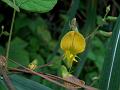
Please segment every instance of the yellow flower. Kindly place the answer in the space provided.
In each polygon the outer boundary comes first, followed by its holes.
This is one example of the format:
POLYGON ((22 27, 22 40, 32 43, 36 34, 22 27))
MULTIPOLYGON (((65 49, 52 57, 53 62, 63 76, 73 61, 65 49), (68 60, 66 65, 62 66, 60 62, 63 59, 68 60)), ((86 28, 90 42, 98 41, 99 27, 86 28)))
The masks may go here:
POLYGON ((65 54, 64 53, 64 58, 66 61, 67 66, 70 68, 72 65, 73 61, 76 61, 77 62, 76 58, 75 60, 76 54, 83 52, 85 49, 86 44, 85 39, 82 34, 81 34, 77 31, 70 31, 66 34, 65 34, 61 41, 60 46, 62 50, 63 50, 65 54))
POLYGON ((36 69, 37 65, 38 64, 37 59, 34 59, 28 66, 29 69, 34 70, 36 69))

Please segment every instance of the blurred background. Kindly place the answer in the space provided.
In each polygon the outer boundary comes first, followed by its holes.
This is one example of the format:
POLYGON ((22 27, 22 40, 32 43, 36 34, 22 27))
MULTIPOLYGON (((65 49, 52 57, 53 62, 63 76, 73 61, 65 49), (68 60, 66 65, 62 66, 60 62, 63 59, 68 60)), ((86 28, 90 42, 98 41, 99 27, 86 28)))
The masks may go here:
MULTIPOLYGON (((72 0, 59 0, 58 1, 54 8, 50 11, 46 13, 37 13, 26 11, 21 9, 21 11, 16 13, 15 21, 14 25, 12 38, 10 50, 9 59, 11 59, 23 65, 28 66, 33 60, 37 60, 37 65, 40 66, 49 63, 52 65, 41 68, 39 68, 35 71, 39 71, 52 74, 59 76, 61 76, 61 66, 64 65, 63 58, 62 59, 63 53, 59 46, 60 40, 63 35, 70 30, 69 24, 72 18, 76 17, 77 22, 79 30, 84 36, 84 37, 88 37, 91 33, 95 31, 97 27, 99 27, 97 30, 96 34, 89 38, 86 42, 87 43, 86 50, 85 52, 79 55, 78 54, 79 58, 76 58, 79 62, 73 64, 73 66, 71 70, 71 73, 80 79, 85 81, 86 84, 92 86, 97 87, 104 60, 104 58, 106 54, 107 47, 110 37, 109 32, 112 32, 113 27, 120 10, 120 6, 118 2, 115 0, 72 0), (110 10, 105 18, 105 20, 103 20, 106 13, 106 8, 109 4, 111 6, 110 10)), ((6 4, 1 1, 0 2, 0 32, 2 35, 0 34, 0 55, 5 55, 7 40, 8 42, 9 30, 10 28, 13 11, 13 9, 6 4), (2 28, 2 26, 4 26, 4 31, 2 28), (2 29, 4 32, 2 34, 2 29)), ((43 84, 53 89, 54 90, 58 90, 58 86, 59 90, 63 90, 65 89, 48 81, 43 79, 38 76, 34 76, 26 74, 19 74, 37 82, 38 82, 43 84)), ((9 61, 9 67, 16 67, 18 66, 9 61)))

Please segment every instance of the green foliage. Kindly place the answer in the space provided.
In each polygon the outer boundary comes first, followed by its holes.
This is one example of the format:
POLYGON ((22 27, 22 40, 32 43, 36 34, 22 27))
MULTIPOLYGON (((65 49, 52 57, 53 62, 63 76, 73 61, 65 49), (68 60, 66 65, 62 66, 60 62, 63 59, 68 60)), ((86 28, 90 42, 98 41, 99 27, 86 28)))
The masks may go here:
MULTIPOLYGON (((52 89, 41 84, 36 82, 29 79, 24 78, 26 77, 15 75, 11 75, 10 78, 12 82, 16 89, 17 90, 39 90, 37 89, 42 90, 52 90, 52 89)), ((7 90, 5 85, 0 79, 0 90, 7 90)))
POLYGON ((97 25, 103 26, 106 22, 105 20, 102 20, 104 19, 100 16, 97 16, 97 25))
MULTIPOLYGON (((84 28, 83 26, 81 31, 83 31, 83 33, 86 37, 91 33, 89 32, 94 32, 95 27, 96 23, 96 16, 97 18, 96 13, 96 3, 98 3, 94 0, 92 0, 87 3, 88 4, 87 11, 87 17, 86 22, 84 26, 84 28)), ((87 54, 89 53, 89 48, 91 44, 91 40, 89 37, 89 40, 86 40, 86 44, 87 43, 85 52, 82 52, 84 53, 80 55, 80 58, 75 71, 75 76, 77 76, 78 77, 82 71, 87 58, 87 54)))
POLYGON ((13 2, 10 0, 1 0, 6 3, 17 11, 21 11, 19 9, 19 7, 25 10, 33 12, 37 12, 42 13, 50 11, 55 5, 57 2, 57 0, 44 0, 46 1, 40 0, 35 1, 37 0, 15 0, 15 4, 14 5, 14 0, 13 1, 13 2))
POLYGON ((1 80, 0 81, 0 90, 7 90, 7 89, 1 80))
POLYGON ((93 40, 89 53, 88 53, 88 59, 92 60, 95 64, 97 67, 101 71, 104 59, 105 53, 106 48, 104 48, 107 45, 104 43, 98 37, 96 37, 93 40), (104 48, 104 49, 103 48, 104 48))
POLYGON ((4 2, 8 5, 13 8, 17 11, 19 12, 20 11, 18 6, 14 4, 11 0, 1 0, 4 2))
POLYGON ((59 40, 56 45, 54 49, 54 51, 47 59, 47 60, 51 60, 55 55, 60 47, 59 46, 62 36, 68 31, 70 30, 70 29, 69 25, 71 20, 74 18, 77 11, 79 7, 79 2, 80 4, 79 0, 73 0, 72 3, 73 1, 73 5, 72 6, 67 13, 66 17, 67 15, 66 21, 64 25, 64 26, 61 31, 61 35, 59 36, 59 40))
POLYGON ((0 54, 4 54, 5 52, 4 48, 1 46, 0 47, 0 54))
MULTIPOLYGON (((28 65, 29 63, 29 54, 25 49, 25 48, 27 45, 27 43, 21 39, 17 37, 15 38, 11 41, 11 45, 10 50, 9 58, 16 61, 17 62, 21 63, 23 65, 28 65)), ((9 64, 9 66, 13 67, 13 66, 14 65, 14 68, 16 66, 18 66, 14 64, 13 64, 9 64)), ((11 63, 10 60, 9 63, 11 63)))
MULTIPOLYGON (((119 63, 119 46, 120 41, 117 37, 120 31, 119 30, 120 25, 119 24, 119 17, 114 29, 112 29, 117 18, 118 11, 118 7, 120 4, 116 5, 115 0, 113 0, 114 4, 111 4, 112 8, 109 7, 106 15, 106 10, 103 8, 107 8, 102 4, 108 5, 108 3, 103 0, 99 1, 93 0, 83 1, 85 0, 69 0, 71 1, 66 0, 2 0, 0 3, 0 55, 6 55, 6 50, 8 42, 9 32, 13 8, 17 11, 14 24, 12 38, 10 46, 10 49, 8 61, 8 68, 21 68, 20 66, 10 61, 13 60, 18 63, 26 67, 34 60, 38 61, 37 62, 37 67, 34 71, 38 72, 42 72, 59 76, 74 75, 80 79, 85 81, 86 85, 97 87, 98 89, 98 84, 101 90, 118 90, 119 86, 119 68, 120 70, 119 63), (86 39, 87 46, 85 52, 84 52, 76 57, 78 61, 77 63, 73 63, 73 67, 69 70, 65 65, 63 58, 63 53, 59 46, 62 36, 70 30, 70 22, 75 16, 76 18, 79 32, 83 34, 86 39), (108 89, 106 89, 108 85, 108 81, 110 81, 108 89), (111 39, 108 39, 112 36, 110 43, 107 42, 111 39), (44 13, 48 11, 50 13, 44 13), (116 50, 115 49, 116 46, 118 46, 116 50), (101 72, 101 78, 99 77, 101 72), (112 62, 114 62, 112 67, 112 62), (112 73, 110 74, 111 69, 112 73), (96 7, 101 6, 98 8, 96 7), (4 25, 4 30, 3 28, 4 25), (107 51, 107 56, 106 54, 107 51), (100 85, 99 83, 100 80, 100 85), (15 5, 14 2, 15 1, 15 5)), ((65 90, 65 89, 51 82, 41 78, 40 76, 32 75, 33 74, 20 73, 13 75, 13 71, 8 72, 8 74, 11 78, 14 85, 19 90, 48 90, 65 90)), ((0 76, 0 90, 7 90, 6 86, 3 82, 2 76, 0 76)))
POLYGON ((37 89, 42 90, 53 90, 41 84, 31 80, 25 78, 20 76, 14 75, 13 76, 12 74, 11 79, 17 90, 39 90, 37 89))
POLYGON ((39 13, 47 12, 52 9, 57 2, 57 0, 43 0, 45 1, 41 0, 36 0, 38 1, 34 0, 29 0, 31 1, 27 0, 21 0, 23 1, 19 0, 15 0, 17 5, 21 8, 29 11, 36 12, 41 12, 39 13))
POLYGON ((120 67, 119 62, 120 64, 120 54, 119 56, 120 52, 120 16, 119 16, 116 23, 114 28, 113 31, 113 32, 109 45, 106 57, 104 61, 104 63, 101 76, 100 80, 100 84, 99 86, 101 90, 119 90, 120 80, 119 76, 120 74, 120 70, 119 72, 120 67))

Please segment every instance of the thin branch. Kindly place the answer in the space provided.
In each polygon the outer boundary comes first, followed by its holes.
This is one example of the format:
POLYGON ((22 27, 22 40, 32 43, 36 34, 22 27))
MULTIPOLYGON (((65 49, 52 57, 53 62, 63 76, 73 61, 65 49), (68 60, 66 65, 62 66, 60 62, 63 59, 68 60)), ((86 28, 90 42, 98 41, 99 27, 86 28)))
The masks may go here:
POLYGON ((12 83, 7 74, 6 62, 6 58, 4 56, 0 56, 0 75, 3 76, 4 81, 6 85, 8 88, 8 90, 15 90, 14 85, 13 87, 12 83))
MULTIPOLYGON (((93 90, 99 90, 93 87, 88 86, 82 83, 76 83, 65 79, 51 74, 47 74, 40 72, 36 72, 28 68, 27 68, 24 66, 12 60, 11 59, 12 62, 22 67, 23 68, 25 69, 21 69, 13 68, 15 69, 11 68, 8 70, 13 71, 23 72, 35 75, 41 76, 43 78, 56 84, 66 88, 73 88, 73 89, 77 88, 81 88, 81 87, 86 89, 93 90), (69 84, 67 85, 63 84, 65 83, 69 84)), ((79 80, 78 78, 77 80, 79 80)))
POLYGON ((10 47, 11 40, 13 28, 15 18, 16 10, 14 8, 13 15, 11 25, 9 37, 7 46, 6 55, 6 60, 8 60, 10 47))

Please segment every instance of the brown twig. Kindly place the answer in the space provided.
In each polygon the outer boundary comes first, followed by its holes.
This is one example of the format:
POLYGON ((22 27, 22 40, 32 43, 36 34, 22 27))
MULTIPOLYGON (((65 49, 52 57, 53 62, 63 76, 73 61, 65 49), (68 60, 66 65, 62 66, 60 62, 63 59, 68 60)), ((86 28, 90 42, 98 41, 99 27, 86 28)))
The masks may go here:
POLYGON ((0 56, 0 75, 3 76, 4 81, 9 90, 15 90, 15 89, 12 83, 7 74, 6 60, 7 59, 3 56, 0 56))
POLYGON ((35 67, 38 68, 42 68, 47 66, 51 66, 52 64, 52 62, 49 62, 49 63, 39 66, 35 67))
POLYGON ((22 72, 31 74, 40 76, 41 77, 54 83, 61 86, 69 89, 70 88, 81 88, 81 87, 86 89, 89 90, 98 90, 98 89, 82 84, 73 82, 60 77, 56 76, 55 75, 47 74, 40 72, 39 73, 32 70, 28 68, 27 68, 20 64, 12 60, 12 62, 22 67, 23 68, 25 69, 19 69, 13 68, 15 69, 9 69, 10 71, 17 72, 22 72), (65 83, 66 83, 70 84, 66 86, 65 83))

